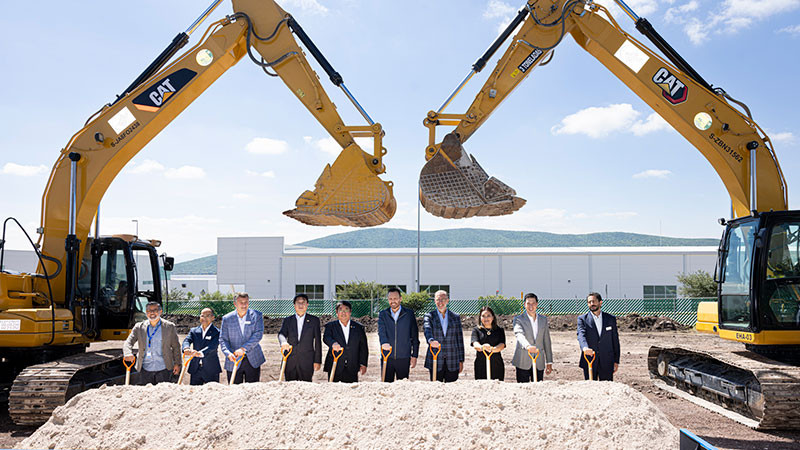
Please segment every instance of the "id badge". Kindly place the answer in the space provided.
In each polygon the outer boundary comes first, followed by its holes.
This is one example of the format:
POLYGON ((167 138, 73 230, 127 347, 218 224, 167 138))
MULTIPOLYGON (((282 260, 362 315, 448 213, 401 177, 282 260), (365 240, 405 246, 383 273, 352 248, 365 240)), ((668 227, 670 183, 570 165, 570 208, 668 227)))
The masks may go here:
POLYGON ((147 351, 146 353, 146 357, 148 358, 152 358, 152 356, 153 356, 151 351, 147 351))

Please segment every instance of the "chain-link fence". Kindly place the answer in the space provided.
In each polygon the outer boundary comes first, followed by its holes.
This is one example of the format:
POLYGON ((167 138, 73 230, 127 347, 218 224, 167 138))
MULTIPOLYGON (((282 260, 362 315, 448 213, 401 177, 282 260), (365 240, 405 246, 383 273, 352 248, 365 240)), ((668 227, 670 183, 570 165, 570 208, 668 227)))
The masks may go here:
MULTIPOLYGON (((602 310, 615 315, 625 315, 632 314, 665 316, 685 325, 693 325, 697 317, 697 304, 703 301, 716 301, 712 298, 619 299, 608 298, 603 300, 602 310)), ((481 307, 489 305, 497 315, 519 314, 523 308, 522 299, 479 299, 465 300, 450 300, 448 308, 457 314, 466 315, 477 315, 481 307)), ((219 317, 235 309, 232 301, 194 301, 171 301, 165 305, 165 312, 169 314, 183 314, 198 315, 201 308, 210 307, 219 317)), ((554 315, 582 314, 588 311, 585 299, 578 298, 566 299, 542 299, 538 303, 538 310, 541 314, 554 315)), ((292 299, 262 300, 251 299, 250 307, 259 311, 267 317, 284 317, 294 313, 292 299)), ((367 316, 376 317, 379 311, 388 307, 388 302, 385 298, 376 300, 349 300, 353 307, 352 316, 357 318, 367 316)), ((310 300, 308 312, 315 315, 331 315, 338 300, 310 300)), ((434 309, 435 305, 432 300, 417 311, 418 317, 434 309)))

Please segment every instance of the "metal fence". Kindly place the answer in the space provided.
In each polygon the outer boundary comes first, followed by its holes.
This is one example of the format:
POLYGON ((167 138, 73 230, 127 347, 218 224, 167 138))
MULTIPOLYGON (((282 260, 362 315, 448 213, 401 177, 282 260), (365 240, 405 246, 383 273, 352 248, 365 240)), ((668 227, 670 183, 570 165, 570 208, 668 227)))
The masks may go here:
MULTIPOLYGON (((697 317, 697 304, 703 301, 716 301, 715 298, 620 299, 619 299, 604 299, 602 307, 603 311, 616 315, 625 315, 632 314, 666 316, 684 325, 693 325, 697 317)), ((450 300, 448 308, 457 314, 466 315, 477 315, 481 307, 489 305, 498 315, 519 314, 523 308, 522 299, 475 299, 473 300, 450 300)), ((220 316, 235 309, 231 300, 213 301, 193 301, 171 301, 165 305, 165 312, 169 314, 183 314, 198 315, 201 308, 210 307, 220 316)), ((580 298, 562 299, 543 299, 538 301, 538 310, 541 314, 554 315, 582 314, 588 311, 585 299, 580 298)), ((250 307, 259 311, 267 317, 284 317, 295 313, 291 299, 266 300, 251 299, 250 307)), ((379 311, 388 307, 388 302, 384 299, 376 300, 349 300, 353 307, 352 316, 357 318, 367 316, 376 317, 379 311)), ((332 315, 337 300, 310 300, 308 312, 315 315, 332 315)), ((416 311, 419 316, 435 309, 434 301, 430 301, 416 311)))

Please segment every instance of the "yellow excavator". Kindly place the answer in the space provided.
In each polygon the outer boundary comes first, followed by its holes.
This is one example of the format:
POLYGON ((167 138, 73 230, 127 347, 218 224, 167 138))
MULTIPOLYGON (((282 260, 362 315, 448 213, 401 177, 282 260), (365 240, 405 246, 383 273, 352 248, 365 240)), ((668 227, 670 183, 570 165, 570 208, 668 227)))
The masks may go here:
MULTIPOLYGON (((374 226, 387 222, 397 210, 391 183, 378 177, 385 172, 382 126, 374 122, 346 87, 342 79, 294 18, 272 0, 233 0, 233 13, 213 23, 197 43, 170 62, 197 28, 223 1, 215 0, 186 31, 178 34, 164 51, 114 101, 101 107, 68 142, 51 171, 43 197, 38 243, 27 237, 39 257, 36 273, 18 273, 3 269, 4 252, 0 250, 0 400, 7 401, 10 415, 16 424, 40 424, 47 420, 52 410, 79 392, 106 383, 117 383, 125 377, 119 351, 85 352, 90 342, 125 339, 148 301, 163 301, 159 256, 156 251, 159 242, 130 235, 99 236, 99 208, 104 193, 122 168, 152 139, 230 67, 247 57, 269 76, 279 77, 343 149, 333 164, 325 167, 314 188, 301 194, 294 208, 283 214, 310 225, 374 226), (298 44, 299 40, 366 120, 367 125, 345 125, 298 44), (356 144, 355 137, 373 138, 373 148, 367 153, 356 144), (92 221, 96 224, 93 238, 89 236, 92 221)), ((1 246, 5 243, 7 225, 20 224, 11 217, 4 222, 1 246)), ((163 268, 170 271, 174 260, 163 257, 163 268)))
POLYGON ((420 201, 427 211, 439 217, 454 218, 511 214, 526 203, 512 188, 488 174, 462 145, 535 68, 551 62, 554 50, 568 33, 576 43, 599 61, 702 153, 719 175, 730 196, 736 220, 719 220, 726 227, 720 243, 715 279, 718 284, 718 301, 699 304, 696 329, 745 344, 746 351, 712 351, 688 348, 651 348, 648 357, 649 370, 656 383, 736 420, 759 429, 800 429, 800 232, 800 211, 789 211, 784 178, 769 138, 753 119, 747 106, 705 81, 652 27, 621 0, 614 0, 642 34, 662 53, 662 57, 621 28, 606 8, 589 0, 529 0, 438 110, 428 112, 424 122, 430 133, 419 181, 420 201), (517 29, 507 48, 465 114, 444 113, 444 109, 517 29), (437 144, 436 127, 456 126, 437 144))

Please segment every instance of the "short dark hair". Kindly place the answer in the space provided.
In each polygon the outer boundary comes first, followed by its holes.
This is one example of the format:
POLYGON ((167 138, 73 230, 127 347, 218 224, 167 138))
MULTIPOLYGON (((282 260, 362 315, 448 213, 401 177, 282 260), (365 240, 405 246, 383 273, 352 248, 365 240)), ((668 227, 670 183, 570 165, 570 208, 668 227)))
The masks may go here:
POLYGON ((238 292, 235 296, 234 302, 240 298, 245 298, 249 300, 249 294, 246 292, 238 292))
POLYGON ((478 323, 480 327, 481 325, 480 317, 484 311, 488 311, 492 316, 491 329, 495 329, 499 328, 497 321, 496 315, 490 306, 483 306, 479 311, 478 319, 478 323))
POLYGON ((528 293, 524 296, 524 300, 527 300, 528 298, 532 298, 536 300, 537 304, 538 302, 538 297, 536 294, 532 293, 528 293))
POLYGON ((307 304, 309 301, 309 299, 307 295, 303 293, 299 293, 293 297, 293 304, 295 304, 299 298, 304 298, 307 304))
POLYGON ((335 307, 335 311, 338 312, 339 308, 342 307, 347 307, 352 313, 352 305, 349 301, 343 300, 339 301, 338 301, 335 307))
POLYGON ((158 310, 162 310, 162 306, 160 303, 153 301, 149 302, 148 302, 145 307, 145 312, 148 308, 153 307, 157 307, 158 310))
POLYGON ((402 298, 402 293, 400 289, 396 287, 390 287, 387 291, 387 296, 388 298, 388 294, 394 292, 401 296, 402 298))
POLYGON ((600 293, 594 292, 592 292, 587 295, 587 300, 589 296, 590 297, 595 297, 596 300, 600 302, 604 301, 603 300, 600 293))

